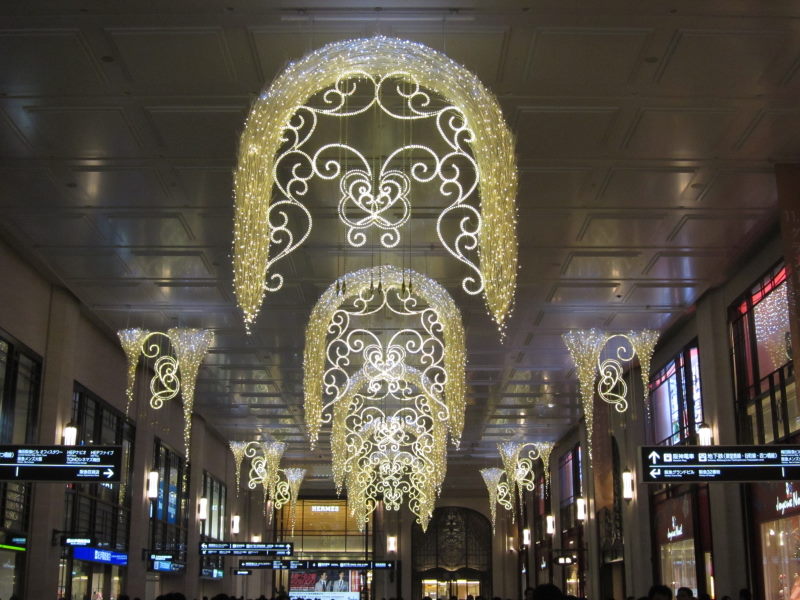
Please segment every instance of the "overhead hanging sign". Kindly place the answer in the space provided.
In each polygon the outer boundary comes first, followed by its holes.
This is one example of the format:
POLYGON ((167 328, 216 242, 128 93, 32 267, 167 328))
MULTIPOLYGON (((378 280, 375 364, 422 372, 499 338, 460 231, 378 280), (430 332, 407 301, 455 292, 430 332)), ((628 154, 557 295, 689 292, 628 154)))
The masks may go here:
POLYGON ((238 542, 202 542, 200 545, 200 555, 206 556, 293 556, 293 543, 260 543, 238 542))
POLYGON ((239 569, 268 569, 283 570, 306 569, 334 569, 357 570, 390 569, 395 568, 395 561, 328 561, 306 560, 277 560, 267 561, 239 560, 239 569))
POLYGON ((747 482, 796 480, 800 479, 800 445, 756 445, 750 446, 738 445, 736 446, 643 446, 640 453, 641 463, 640 482, 659 484, 677 482, 747 482))
POLYGON ((122 446, 63 446, 1 445, 0 450, 0 481, 64 482, 71 483, 82 482, 94 482, 119 483, 121 474, 122 446))
POLYGON ((120 566, 126 566, 128 562, 128 558, 127 554, 104 549, 86 546, 75 546, 73 549, 73 557, 74 559, 120 566))

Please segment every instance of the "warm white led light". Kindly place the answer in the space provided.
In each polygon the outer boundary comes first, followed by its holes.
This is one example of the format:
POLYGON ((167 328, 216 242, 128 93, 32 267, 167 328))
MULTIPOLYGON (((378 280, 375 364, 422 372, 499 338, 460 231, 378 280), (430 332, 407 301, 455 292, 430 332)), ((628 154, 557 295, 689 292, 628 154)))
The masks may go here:
MULTIPOLYGON (((260 96, 249 113, 240 142, 234 187, 236 195, 233 260, 235 293, 247 326, 255 322, 266 292, 282 287, 283 275, 269 270, 270 266, 297 248, 310 234, 311 212, 295 197, 298 190, 305 192, 306 176, 340 180, 340 216, 347 226, 349 242, 361 243, 365 228, 382 229, 381 242, 389 247, 397 242, 397 227, 408 218, 407 180, 409 176, 436 182, 452 203, 445 210, 471 211, 463 201, 477 185, 480 196, 478 217, 461 220, 455 239, 444 247, 471 270, 462 285, 471 294, 483 291, 490 314, 501 327, 510 313, 516 284, 517 256, 515 201, 518 184, 513 136, 504 121, 499 103, 474 75, 444 55, 418 43, 379 36, 330 44, 291 64, 260 96), (406 99, 404 110, 396 113, 397 118, 410 119, 436 118, 438 132, 450 131, 451 154, 474 156, 476 182, 459 192, 458 168, 445 157, 435 168, 414 159, 410 174, 395 168, 365 166, 355 155, 346 173, 338 160, 325 157, 320 169, 305 171, 294 189, 281 188, 276 167, 282 147, 302 146, 317 115, 356 114, 375 106, 385 111, 387 107, 379 103, 382 82, 399 80, 398 94, 406 99), (377 92, 356 110, 346 102, 355 93, 353 79, 372 83, 377 92), (443 114, 419 102, 430 91, 450 104, 443 114), (311 97, 324 90, 323 109, 310 110, 305 106, 311 97), (288 216, 291 209, 305 223, 296 223, 288 216)), ((426 148, 418 145, 417 154, 426 154, 426 148)), ((307 155, 315 163, 320 152, 307 155)))
POLYGON ((263 536, 255 534, 257 535, 252 535, 251 540, 252 543, 260 543, 262 539, 262 537, 263 536))
POLYGON ((148 477, 147 496, 150 499, 154 499, 158 497, 159 475, 158 471, 149 471, 148 477))
POLYGON ((634 474, 630 471, 625 470, 622 474, 622 495, 623 499, 628 500, 632 500, 634 497, 635 491, 634 474))
POLYGON ((556 523, 554 515, 546 515, 546 533, 549 535, 554 535, 556 531, 556 523))
POLYGON ((198 505, 197 518, 202 521, 208 520, 208 498, 202 496, 199 500, 198 505))
POLYGON ((587 507, 586 500, 582 497, 576 498, 576 516, 577 520, 581 521, 585 521, 587 517, 587 507))
POLYGON ((395 536, 387 536, 387 552, 391 552, 393 553, 397 551, 397 537, 395 536))
POLYGON ((240 515, 232 515, 231 520, 230 529, 230 533, 235 535, 240 533, 240 515))
POLYGON ((707 423, 703 422, 697 428, 697 432, 699 445, 707 446, 712 445, 712 429, 707 423))
POLYGON ((72 446, 76 445, 77 441, 77 437, 78 431, 77 426, 71 421, 64 426, 62 433, 63 445, 68 446, 72 446))
POLYGON ((531 532, 529 528, 524 528, 523 531, 523 545, 527 547, 531 545, 531 532))

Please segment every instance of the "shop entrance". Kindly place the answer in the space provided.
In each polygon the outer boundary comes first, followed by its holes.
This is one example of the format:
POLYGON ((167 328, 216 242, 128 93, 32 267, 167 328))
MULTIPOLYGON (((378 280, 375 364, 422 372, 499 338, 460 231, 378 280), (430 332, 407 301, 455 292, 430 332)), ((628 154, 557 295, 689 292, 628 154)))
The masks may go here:
POLYGON ((454 597, 460 600, 466 600, 467 596, 476 597, 480 595, 480 580, 459 579, 443 581, 432 579, 422 579, 422 597, 428 597, 434 600, 447 600, 454 597))

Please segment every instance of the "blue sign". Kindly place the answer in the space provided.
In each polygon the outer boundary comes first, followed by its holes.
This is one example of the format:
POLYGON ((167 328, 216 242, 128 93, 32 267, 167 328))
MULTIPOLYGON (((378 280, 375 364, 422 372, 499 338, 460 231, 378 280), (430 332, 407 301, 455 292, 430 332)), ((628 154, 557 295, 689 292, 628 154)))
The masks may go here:
POLYGON ((214 568, 203 568, 201 571, 201 577, 203 578, 216 579, 222 579, 224 574, 222 570, 214 568))
POLYGON ((86 546, 75 546, 73 549, 73 558, 75 559, 119 566, 126 566, 128 562, 128 558, 127 554, 86 546))

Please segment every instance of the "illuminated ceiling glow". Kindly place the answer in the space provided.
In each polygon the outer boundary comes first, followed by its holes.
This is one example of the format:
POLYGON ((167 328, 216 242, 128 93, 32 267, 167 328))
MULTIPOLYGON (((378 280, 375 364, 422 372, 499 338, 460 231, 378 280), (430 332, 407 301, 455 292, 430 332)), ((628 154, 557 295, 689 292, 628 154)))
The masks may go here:
MULTIPOLYGON (((380 36, 328 44, 292 64, 263 92, 249 113, 240 142, 234 185, 235 204, 233 263, 235 294, 247 328, 255 322, 266 293, 280 288, 284 277, 279 273, 270 273, 270 267, 304 241, 311 226, 311 214, 298 200, 313 175, 293 173, 291 188, 277 186, 277 162, 285 157, 278 152, 288 143, 291 155, 302 164, 316 163, 315 157, 297 153, 321 111, 304 107, 312 96, 330 87, 325 96, 329 101, 328 112, 346 109, 354 74, 374 86, 373 102, 379 103, 383 79, 404 82, 396 90, 409 89, 406 105, 418 108, 405 110, 406 118, 435 119, 443 138, 453 144, 451 154, 464 158, 469 147, 477 170, 480 211, 470 210, 462 200, 471 193, 442 171, 442 166, 452 168, 452 157, 437 157, 437 168, 424 174, 424 167, 412 167, 411 177, 419 181, 438 177, 442 195, 459 197, 450 206, 465 210, 456 239, 445 245, 450 253, 472 269, 462 284, 467 293, 483 293, 491 316, 501 328, 510 314, 516 283, 517 259, 516 216, 517 169, 513 138, 496 99, 471 72, 439 52, 418 43, 380 36), (416 102, 427 94, 426 89, 451 103, 438 121, 416 102), (308 222, 307 230, 296 239, 289 225, 288 207, 296 207, 308 222), (475 251, 477 264, 464 253, 475 251), (280 195, 273 201, 273 187, 277 187, 280 195)), ((397 243, 399 226, 408 219, 407 190, 409 174, 399 171, 389 162, 377 173, 367 165, 341 174, 341 165, 324 162, 311 170, 325 178, 341 180, 340 216, 347 227, 349 243, 363 244, 364 230, 375 227, 384 231, 380 241, 387 247, 397 243), (402 209, 398 218, 385 211, 388 206, 402 209)))

